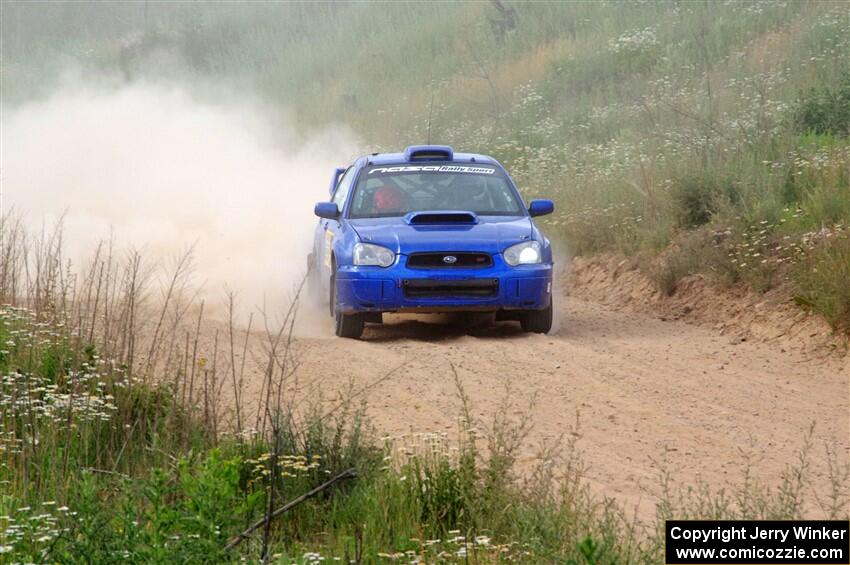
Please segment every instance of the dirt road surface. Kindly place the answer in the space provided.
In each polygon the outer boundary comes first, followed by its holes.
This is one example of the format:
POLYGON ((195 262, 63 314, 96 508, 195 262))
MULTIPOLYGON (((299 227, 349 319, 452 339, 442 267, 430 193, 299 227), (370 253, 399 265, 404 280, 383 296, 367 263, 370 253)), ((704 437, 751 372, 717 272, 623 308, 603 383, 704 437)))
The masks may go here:
POLYGON ((503 404, 506 392, 515 400, 510 414, 517 417, 532 401, 532 428, 519 465, 531 465, 539 445, 572 431, 579 415, 578 444, 588 468, 585 477, 595 492, 617 498, 646 518, 652 518, 662 466, 681 484, 692 485, 699 477, 717 489, 742 480, 745 454, 749 456, 754 476, 767 484, 776 485, 802 445, 808 429, 814 424, 814 444, 810 457, 812 485, 822 496, 830 488, 824 445, 834 446, 839 462, 850 458, 850 387, 850 370, 845 359, 831 355, 816 361, 765 343, 738 342, 712 329, 633 312, 629 313, 580 299, 563 297, 560 301, 561 327, 554 335, 527 335, 511 322, 479 328, 390 317, 384 326, 368 326, 363 339, 299 339, 302 379, 322 379, 325 389, 343 388, 350 380, 363 387, 396 365, 402 368, 367 394, 370 414, 380 433, 447 432, 456 438, 460 408, 452 365, 472 402, 473 416, 486 424, 503 404))

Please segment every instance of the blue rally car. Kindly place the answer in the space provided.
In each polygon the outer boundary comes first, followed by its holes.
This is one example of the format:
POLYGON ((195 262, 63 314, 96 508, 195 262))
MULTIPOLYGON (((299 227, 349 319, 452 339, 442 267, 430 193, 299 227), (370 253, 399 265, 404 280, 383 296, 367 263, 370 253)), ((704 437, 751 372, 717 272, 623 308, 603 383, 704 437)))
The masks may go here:
POLYGON ((314 212, 320 218, 310 259, 312 286, 327 297, 337 336, 356 338, 362 334, 365 322, 382 322, 382 312, 426 313, 460 311, 496 312, 498 318, 519 320, 525 332, 547 333, 552 327, 552 253, 550 243, 531 218, 551 213, 554 207, 551 200, 533 200, 526 209, 516 187, 504 168, 494 159, 485 155, 454 153, 450 146, 409 146, 403 153, 375 154, 362 157, 346 169, 336 169, 331 184, 331 201, 318 203, 314 212))

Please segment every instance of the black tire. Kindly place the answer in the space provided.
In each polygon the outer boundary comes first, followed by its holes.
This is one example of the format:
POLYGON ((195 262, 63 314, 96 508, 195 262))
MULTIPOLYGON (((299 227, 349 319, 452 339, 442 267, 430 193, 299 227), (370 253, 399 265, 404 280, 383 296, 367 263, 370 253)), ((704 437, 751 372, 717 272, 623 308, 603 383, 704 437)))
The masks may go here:
POLYGON ((364 318, 362 314, 353 314, 349 315, 337 313, 335 317, 335 334, 340 337, 356 339, 360 338, 364 330, 364 318))
POLYGON ((553 322, 553 304, 551 298, 549 306, 542 310, 536 310, 525 312, 520 319, 521 326, 523 331, 531 333, 535 333, 546 334, 551 330, 553 322))
POLYGON ((335 280, 336 266, 335 261, 332 264, 332 274, 330 282, 330 289, 329 304, 330 310, 335 322, 335 334, 340 337, 356 339, 360 337, 364 331, 365 321, 363 314, 346 314, 336 311, 336 291, 335 280))

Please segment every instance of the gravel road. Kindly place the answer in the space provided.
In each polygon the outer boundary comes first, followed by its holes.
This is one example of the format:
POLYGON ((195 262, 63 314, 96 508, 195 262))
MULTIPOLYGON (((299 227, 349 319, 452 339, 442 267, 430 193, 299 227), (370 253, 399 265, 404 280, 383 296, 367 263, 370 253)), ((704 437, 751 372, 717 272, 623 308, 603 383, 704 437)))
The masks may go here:
POLYGON ((511 323, 478 327, 433 319, 427 322, 389 317, 384 326, 368 326, 363 341, 330 338, 298 340, 301 379, 320 382, 332 391, 352 382, 360 388, 394 367, 402 367, 366 394, 370 414, 380 433, 445 432, 456 436, 460 405, 452 365, 471 400, 473 414, 484 426, 499 410, 517 418, 530 408, 532 428, 524 445, 520 466, 531 466, 540 446, 563 435, 576 433, 575 424, 579 420, 577 444, 588 467, 585 477, 595 492, 618 498, 646 518, 652 515, 662 467, 680 484, 693 484, 699 477, 717 489, 742 480, 745 459, 749 460, 753 474, 767 484, 775 485, 804 442, 807 431, 814 425, 813 444, 809 458, 812 487, 822 496, 829 488, 825 446, 833 447, 840 463, 850 459, 850 364, 836 355, 814 360, 775 345, 736 340, 710 328, 617 309, 576 298, 561 299, 561 327, 553 336, 526 335, 511 323))

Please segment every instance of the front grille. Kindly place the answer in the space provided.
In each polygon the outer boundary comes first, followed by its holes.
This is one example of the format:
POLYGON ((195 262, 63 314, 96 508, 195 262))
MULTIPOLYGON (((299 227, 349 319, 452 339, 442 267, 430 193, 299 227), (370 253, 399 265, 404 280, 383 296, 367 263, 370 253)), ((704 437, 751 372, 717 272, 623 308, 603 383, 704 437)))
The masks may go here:
POLYGON ((483 253, 457 252, 435 252, 433 253, 416 253, 412 254, 408 257, 407 264, 408 268, 420 269, 483 268, 492 266, 492 258, 489 254, 483 253), (449 258, 454 257, 456 261, 446 260, 447 256, 449 258))
POLYGON ((403 288, 406 297, 413 298, 471 297, 490 297, 498 295, 499 285, 499 279, 484 279, 452 280, 420 279, 403 279, 403 288))

